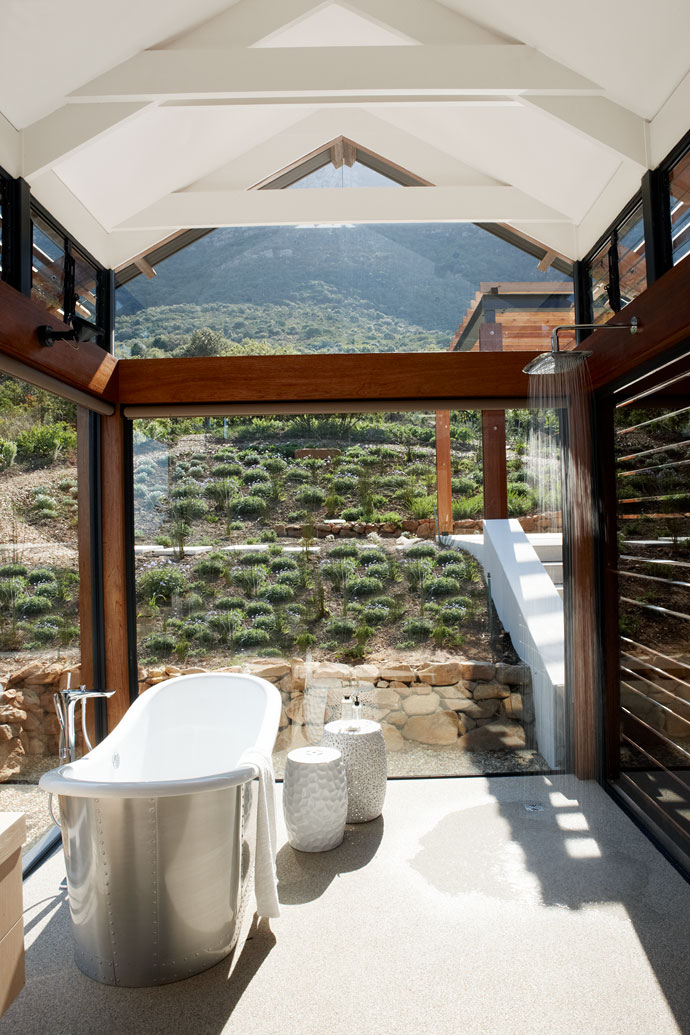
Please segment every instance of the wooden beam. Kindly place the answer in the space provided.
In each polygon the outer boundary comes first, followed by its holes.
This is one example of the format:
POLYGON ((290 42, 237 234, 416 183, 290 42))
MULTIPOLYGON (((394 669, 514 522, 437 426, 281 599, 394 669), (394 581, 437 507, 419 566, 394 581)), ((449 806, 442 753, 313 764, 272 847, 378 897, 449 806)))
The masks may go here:
POLYGON ((445 353, 399 353, 145 359, 120 360, 118 364, 120 403, 124 405, 170 405, 190 403, 276 402, 346 400, 418 399, 422 410, 426 399, 528 399, 529 378, 521 372, 526 360, 525 354, 445 353))
POLYGON ((128 569, 126 552, 124 487, 126 462, 123 419, 119 410, 112 416, 102 418, 102 517, 106 676, 107 688, 116 692, 107 702, 108 728, 111 732, 129 708, 129 683, 127 603, 126 573, 128 569))
POLYGON ((59 330, 68 330, 67 326, 41 306, 5 283, 0 281, 0 350, 18 360, 63 382, 95 396, 111 401, 115 401, 117 391, 115 375, 117 362, 114 357, 95 344, 89 342, 81 343, 76 350, 68 342, 57 341, 52 348, 46 348, 39 343, 35 329, 45 323, 59 330))
POLYGON ((134 264, 144 275, 148 280, 153 279, 158 275, 155 269, 144 257, 140 257, 134 260, 134 264))
POLYGON ((437 411, 435 423, 436 429, 436 461, 437 483, 437 507, 438 529, 441 534, 452 533, 453 529, 452 500, 452 480, 450 426, 450 411, 437 411))

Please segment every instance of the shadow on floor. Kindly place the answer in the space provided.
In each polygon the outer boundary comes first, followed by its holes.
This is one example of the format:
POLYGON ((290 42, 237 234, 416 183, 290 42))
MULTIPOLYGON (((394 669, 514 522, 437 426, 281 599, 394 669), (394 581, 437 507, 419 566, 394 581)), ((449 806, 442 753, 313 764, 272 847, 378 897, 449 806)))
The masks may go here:
POLYGON ((329 852, 315 853, 299 852, 286 843, 278 852, 276 862, 279 884, 279 899, 282 904, 301 904, 320 898, 338 875, 360 869, 369 863, 376 853, 383 837, 384 827, 384 817, 380 816, 375 820, 361 824, 353 824, 346 827, 343 843, 329 852))
POLYGON ((115 988, 95 982, 81 974, 73 963, 69 908, 63 891, 51 899, 42 900, 38 916, 27 916, 27 930, 53 909, 51 920, 28 950, 26 959, 27 985, 0 1023, 0 1034, 27 1035, 55 1031, 54 1018, 70 1018, 69 1035, 91 1035, 95 1032, 125 1032, 129 1035, 168 1035, 171 1031, 199 1035, 220 1035, 248 987, 276 944, 276 939, 268 920, 254 915, 248 930, 246 920, 234 952, 215 967, 195 977, 154 988, 115 988))
MULTIPOLYGON (((687 961, 690 948, 690 936, 685 915, 689 895, 687 885, 595 783, 580 782, 573 777, 552 778, 530 779, 521 794, 501 780, 487 778, 488 787, 495 800, 446 815, 421 841, 421 849, 412 864, 427 881, 445 894, 459 894, 472 890, 495 900, 514 901, 557 909, 599 911, 619 904, 619 921, 631 923, 681 1031, 690 1032, 690 988, 687 981, 687 961), (452 869, 443 864, 449 854, 457 860, 452 869), (662 882, 657 877, 668 866, 662 882), (479 858, 487 865, 476 865, 479 858)), ((606 967, 615 963, 602 959, 602 981, 606 981, 606 967)))

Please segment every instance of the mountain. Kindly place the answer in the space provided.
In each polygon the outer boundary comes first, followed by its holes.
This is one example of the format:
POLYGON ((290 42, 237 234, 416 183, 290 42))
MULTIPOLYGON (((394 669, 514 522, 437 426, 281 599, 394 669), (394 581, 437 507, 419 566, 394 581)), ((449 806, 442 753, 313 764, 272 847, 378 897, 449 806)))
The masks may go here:
POLYGON ((445 349, 481 281, 558 280, 553 270, 540 274, 534 258, 472 224, 451 224, 395 224, 312 227, 247 227, 218 229, 161 263, 153 281, 140 277, 117 290, 117 337, 119 354, 149 354, 152 348, 164 353, 184 351, 193 332, 206 326, 235 348, 218 343, 219 351, 251 350, 250 342, 266 342, 271 348, 290 352, 445 349))

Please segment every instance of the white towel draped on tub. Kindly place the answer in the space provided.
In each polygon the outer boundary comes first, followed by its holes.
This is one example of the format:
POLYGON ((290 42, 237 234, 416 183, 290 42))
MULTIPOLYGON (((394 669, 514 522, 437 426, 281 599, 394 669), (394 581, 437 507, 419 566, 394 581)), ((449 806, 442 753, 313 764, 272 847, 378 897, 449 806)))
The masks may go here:
POLYGON ((239 764, 251 766, 258 777, 257 830, 255 861, 255 891, 258 916, 272 918, 279 917, 280 913, 277 890, 276 855, 275 780, 271 757, 254 748, 249 748, 243 754, 239 764))

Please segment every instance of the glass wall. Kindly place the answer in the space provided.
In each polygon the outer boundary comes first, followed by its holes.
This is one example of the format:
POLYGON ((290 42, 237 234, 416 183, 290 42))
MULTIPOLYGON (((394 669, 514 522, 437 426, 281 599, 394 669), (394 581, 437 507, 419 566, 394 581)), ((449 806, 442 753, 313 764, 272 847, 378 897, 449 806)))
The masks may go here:
POLYGON ((682 260, 690 251, 690 151, 679 160, 669 173, 671 228, 674 265, 682 260))
MULTIPOLYGON (((388 749, 389 775, 440 775, 544 769, 547 765, 535 749, 529 680, 489 607, 482 565, 453 537, 439 547, 435 537, 436 484, 435 413, 405 413, 139 420, 134 423, 135 542, 140 693, 169 674, 200 669, 253 671, 275 682, 284 704, 274 760, 279 774, 289 749, 320 740, 324 723, 339 716, 343 694, 360 695, 364 715, 382 723, 388 749)), ((482 494, 480 414, 461 411, 450 415, 454 533, 476 539, 481 528, 482 494)), ((517 420, 510 444, 512 513, 528 513, 535 500, 521 477, 525 427, 517 420)))
POLYGON ((590 278, 594 323, 604 323, 628 304, 646 288, 646 266, 642 207, 641 202, 616 229, 615 233, 601 247, 590 262, 590 278))
MULTIPOLYGON (((486 283, 529 286, 571 282, 552 268, 541 274, 535 258, 473 224, 379 224, 363 225, 228 228, 213 231, 156 266, 156 278, 138 277, 117 288, 117 355, 137 357, 358 352, 447 351, 467 312, 486 283)), ((549 348, 548 332, 542 332, 543 348, 549 348)), ((520 303, 520 309, 530 310, 529 297, 520 303)), ((542 310, 536 324, 549 323, 542 310)), ((343 171, 327 167, 340 177, 343 171)))
POLYGON ((33 253, 32 285, 31 294, 32 299, 60 318, 64 318, 65 292, 65 239, 45 220, 34 212, 32 219, 33 239, 32 247, 33 253))
POLYGON ((35 786, 42 772, 58 764, 58 726, 52 699, 53 692, 70 678, 73 686, 80 683, 80 659, 78 603, 76 425, 75 406, 15 379, 0 375, 0 468, 3 489, 0 501, 0 779, 0 809, 26 812, 29 835, 25 851, 53 824, 47 809, 46 795, 35 786))

